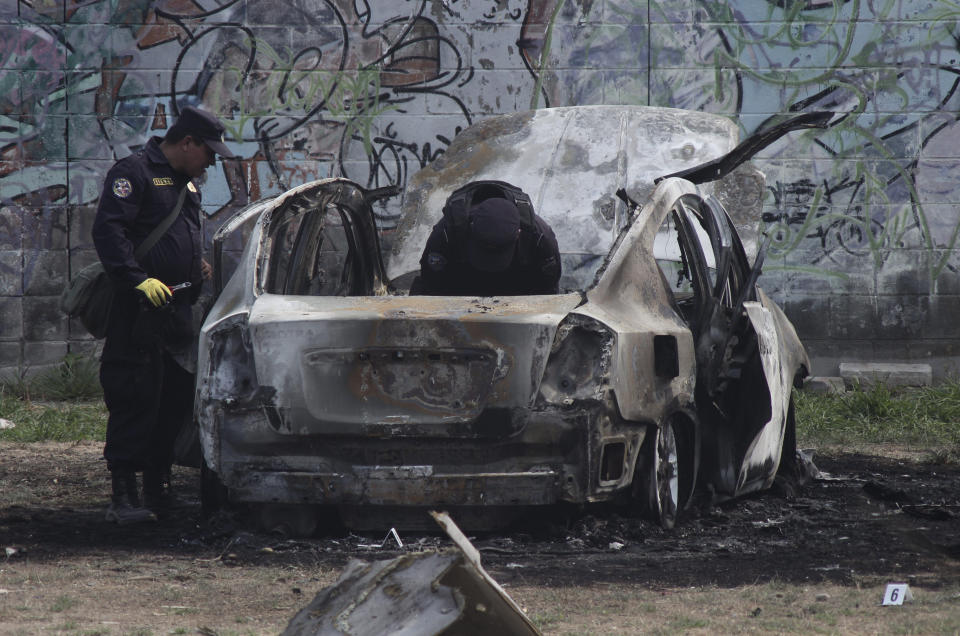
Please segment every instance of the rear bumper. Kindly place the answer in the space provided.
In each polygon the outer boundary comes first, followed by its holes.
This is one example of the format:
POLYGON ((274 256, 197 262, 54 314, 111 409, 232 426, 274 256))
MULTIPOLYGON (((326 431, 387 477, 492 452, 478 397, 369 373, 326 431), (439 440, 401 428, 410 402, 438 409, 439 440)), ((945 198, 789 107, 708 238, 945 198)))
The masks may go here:
MULTIPOLYGON (((212 419, 215 425, 202 431, 204 438, 217 443, 205 446, 205 459, 227 487, 230 499, 237 502, 304 504, 408 506, 538 506, 562 502, 579 503, 608 500, 631 486, 633 467, 648 426, 618 419, 614 403, 589 400, 563 408, 521 409, 502 413, 505 422, 487 421, 491 431, 486 437, 402 435, 403 427, 395 427, 392 434, 382 430, 363 436, 278 433, 262 409, 220 408, 212 419)), ((476 431, 470 427, 450 430, 476 431)))
POLYGON ((420 506, 543 505, 557 502, 562 498, 561 475, 553 471, 504 473, 428 474, 423 467, 355 467, 355 472, 348 474, 341 473, 271 472, 247 472, 238 478, 230 488, 230 498, 236 501, 354 505, 358 504, 420 506))

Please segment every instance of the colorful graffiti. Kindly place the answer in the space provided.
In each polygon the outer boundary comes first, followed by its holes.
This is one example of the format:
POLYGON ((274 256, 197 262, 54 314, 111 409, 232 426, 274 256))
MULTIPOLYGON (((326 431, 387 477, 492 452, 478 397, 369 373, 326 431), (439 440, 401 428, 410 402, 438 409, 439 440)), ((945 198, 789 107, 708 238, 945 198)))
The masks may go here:
MULTIPOLYGON (((761 230, 771 237, 766 278, 803 296, 803 280, 828 277, 832 291, 882 296, 879 286, 864 290, 864 271, 897 276, 901 293, 924 294, 956 286, 959 187, 952 178, 959 165, 958 5, 930 0, 606 0, 400 0, 388 3, 365 0, 66 0, 17 0, 0 5, 0 317, 22 324, 0 336, 0 367, 27 362, 27 343, 51 343, 50 357, 82 340, 50 306, 69 270, 93 258, 85 231, 107 167, 167 128, 183 105, 200 105, 221 115, 238 158, 211 171, 204 189, 209 234, 233 211, 258 198, 316 177, 345 176, 369 186, 404 185, 412 174, 439 156, 458 132, 476 120, 495 113, 572 104, 649 104, 711 111, 735 117, 747 134, 800 110, 831 110, 838 114, 828 132, 794 134, 767 149, 756 163, 768 176, 761 230)), ((400 208, 395 203, 378 209, 382 226, 389 229, 400 208)))
MULTIPOLYGON (((41 131, 10 126, 20 133, 7 141, 9 152, 20 159, 19 179, 6 179, 4 197, 14 187, 34 194, 50 187, 46 182, 68 183, 65 165, 59 175, 25 168, 32 158, 50 158, 68 136, 73 170, 68 191, 56 191, 74 206, 95 201, 103 167, 92 162, 118 159, 170 124, 169 117, 186 104, 200 104, 222 116, 233 141, 242 148, 243 161, 227 164, 211 185, 217 206, 211 216, 307 179, 338 174, 372 185, 404 182, 410 172, 429 162, 472 117, 462 100, 444 89, 461 81, 467 72, 451 39, 439 36, 436 24, 422 16, 427 3, 393 3, 394 13, 385 16, 351 1, 294 0, 272 3, 225 2, 210 6, 173 0, 143 3, 139 13, 111 2, 84 3, 58 22, 38 11, 30 16, 38 35, 9 40, 5 66, 5 82, 21 81, 3 110, 40 121, 41 131), (26 51, 45 75, 54 75, 46 87, 27 81, 29 70, 14 59, 26 51), (428 112, 442 115, 445 124, 428 128, 418 121, 428 112), (454 61, 452 67, 440 69, 440 57, 454 61)), ((21 15, 30 3, 20 2, 21 15)))
POLYGON ((745 133, 753 132, 792 112, 830 110, 840 114, 828 133, 793 136, 769 150, 759 163, 770 180, 762 228, 773 237, 772 255, 783 267, 842 275, 851 266, 861 269, 865 257, 873 268, 882 268, 892 251, 915 247, 928 253, 922 275, 931 280, 956 269, 954 254, 958 233, 957 217, 949 208, 960 193, 948 177, 957 166, 956 153, 947 149, 956 135, 958 72, 957 9, 952 3, 850 0, 777 2, 618 2, 606 9, 618 22, 582 29, 590 17, 562 0, 538 4, 539 14, 552 16, 550 27, 528 37, 527 57, 538 70, 546 104, 613 102, 626 94, 646 103, 737 115, 745 133), (602 79, 591 72, 566 72, 581 67, 587 59, 604 70, 602 79), (632 28, 645 24, 646 32, 631 33, 632 28), (789 258, 799 250, 799 260, 789 258))

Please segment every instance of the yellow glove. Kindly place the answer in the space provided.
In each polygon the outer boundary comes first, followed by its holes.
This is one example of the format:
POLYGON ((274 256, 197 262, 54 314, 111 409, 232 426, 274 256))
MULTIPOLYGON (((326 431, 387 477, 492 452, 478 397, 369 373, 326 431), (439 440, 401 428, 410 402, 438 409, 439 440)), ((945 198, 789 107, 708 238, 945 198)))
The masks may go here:
POLYGON ((153 278, 148 278, 134 288, 144 293, 147 299, 155 308, 165 304, 173 294, 166 285, 157 279, 153 278))

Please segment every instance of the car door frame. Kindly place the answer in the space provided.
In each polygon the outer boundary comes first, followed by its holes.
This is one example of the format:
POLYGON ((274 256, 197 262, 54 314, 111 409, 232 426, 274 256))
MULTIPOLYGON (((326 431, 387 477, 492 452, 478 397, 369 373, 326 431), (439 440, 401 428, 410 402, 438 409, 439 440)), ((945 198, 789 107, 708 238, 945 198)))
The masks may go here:
POLYGON ((779 373, 771 377, 761 358, 761 351, 780 351, 778 330, 757 324, 764 321, 761 312, 769 312, 757 300, 756 282, 766 248, 761 249, 753 266, 749 263, 729 216, 716 198, 684 193, 672 204, 680 245, 696 292, 691 328, 694 336, 697 370, 695 397, 704 435, 701 456, 701 479, 710 483, 715 493, 732 497, 769 484, 778 468, 786 423, 772 403, 774 397, 783 393, 773 384, 780 381, 779 373), (715 273, 711 279, 702 242, 688 215, 677 210, 678 206, 690 206, 697 213, 714 253, 715 273), (762 382, 770 399, 755 409, 741 406, 745 395, 757 395, 757 382, 762 382), (774 450, 768 439, 762 447, 756 441, 772 434, 779 439, 774 450))

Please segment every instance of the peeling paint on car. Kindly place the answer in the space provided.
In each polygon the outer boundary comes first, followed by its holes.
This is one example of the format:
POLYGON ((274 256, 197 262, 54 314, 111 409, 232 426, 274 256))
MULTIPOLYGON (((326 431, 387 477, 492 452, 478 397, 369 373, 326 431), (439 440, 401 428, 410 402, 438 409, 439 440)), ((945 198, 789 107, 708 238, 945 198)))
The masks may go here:
POLYGON ((744 166, 718 183, 696 185, 679 177, 653 182, 663 173, 691 167, 729 151, 736 143, 736 124, 716 115, 646 107, 570 107, 491 118, 464 131, 442 157, 416 175, 404 197, 404 213, 387 264, 382 260, 370 200, 376 195, 343 178, 307 183, 241 214, 214 242, 220 246, 237 228, 252 226, 246 248, 201 329, 196 409, 207 472, 222 482, 231 501, 306 505, 494 508, 628 500, 668 527, 675 515, 660 505, 665 492, 681 512, 698 484, 726 498, 770 485, 783 458, 791 383, 809 367, 805 353, 785 315, 759 290, 735 222, 719 199, 752 207, 758 173, 744 166), (489 298, 412 296, 406 294, 424 243, 447 195, 465 182, 480 179, 508 180, 530 193, 536 209, 556 230, 566 271, 557 295, 489 298), (764 405, 745 406, 744 395, 764 396, 764 405), (675 241, 663 255, 655 246, 675 241))

